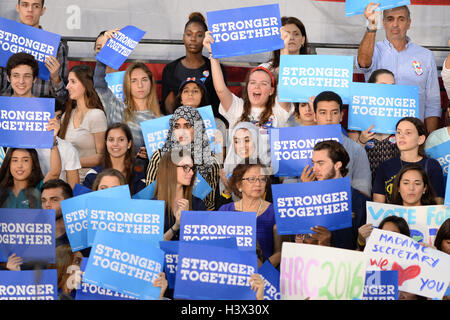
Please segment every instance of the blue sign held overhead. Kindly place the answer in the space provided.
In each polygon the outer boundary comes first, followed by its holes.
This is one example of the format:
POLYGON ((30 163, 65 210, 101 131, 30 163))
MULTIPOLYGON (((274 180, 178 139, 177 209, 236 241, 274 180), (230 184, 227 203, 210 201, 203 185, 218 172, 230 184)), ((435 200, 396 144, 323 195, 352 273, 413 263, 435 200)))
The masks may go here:
POLYGON ((180 242, 179 249, 178 262, 174 294, 174 298, 179 299, 212 300, 255 300, 256 296, 254 291, 250 289, 250 278, 252 274, 257 273, 257 258, 255 253, 244 252, 239 250, 212 246, 180 242))
POLYGON ((43 270, 6 271, 0 271, 0 300, 58 300, 57 274, 57 269, 45 269, 43 270))
POLYGON ((350 100, 350 89, 353 79, 353 57, 349 56, 319 55, 281 55, 280 60, 278 88, 279 101, 284 102, 307 102, 310 97, 315 96, 324 91, 332 91, 338 94, 346 105, 350 100))
POLYGON ((108 39, 104 46, 97 55, 96 59, 116 70, 118 70, 121 66, 131 54, 141 39, 142 39, 146 32, 136 27, 130 25, 123 28, 115 34, 113 39, 108 39))
POLYGON ((300 176, 306 165, 311 165, 311 160, 314 146, 318 143, 327 140, 333 140, 342 143, 342 136, 341 125, 322 125, 320 126, 308 126, 281 128, 274 128, 270 129, 270 147, 272 163, 275 176, 300 176))
POLYGON ((284 44, 280 34, 281 22, 279 4, 266 5, 232 9, 207 12, 207 17, 208 27, 212 34, 214 41, 211 46, 212 52, 214 58, 221 58, 245 55, 271 51, 283 48, 284 44))
POLYGON ((164 252, 160 249, 154 246, 154 242, 143 238, 139 238, 134 235, 122 234, 99 230, 96 235, 92 248, 87 266, 83 278, 83 282, 91 284, 136 298, 142 300, 155 300, 159 298, 161 291, 161 287, 154 287, 153 283, 163 271, 164 257, 164 252))
POLYGON ((367 83, 362 83, 354 82, 351 87, 351 94, 352 98, 349 107, 348 122, 348 129, 362 131, 368 129, 370 126, 375 125, 371 132, 390 134, 395 134, 396 130, 395 127, 398 121, 404 117, 419 117, 419 90, 417 86, 395 85, 367 83))
POLYGON ((320 226, 326 227, 329 231, 333 231, 350 227, 352 226, 352 210, 350 177, 343 178, 301 183, 285 184, 272 185, 272 192, 274 201, 275 213, 278 234, 282 235, 297 234, 312 234, 311 227, 320 226))
POLYGON ((368 4, 372 2, 381 4, 375 11, 381 11, 405 5, 410 5, 412 1, 408 0, 376 0, 378 1, 370 0, 345 0, 345 15, 348 16, 363 14, 368 4))
POLYGON ((0 67, 5 67, 9 58, 14 54, 20 52, 24 52, 33 55, 39 66, 39 73, 38 77, 47 81, 50 77, 50 73, 48 69, 45 65, 45 60, 47 56, 51 56, 56 57, 61 38, 60 35, 46 31, 42 29, 33 27, 11 20, 0 17, 0 67))
POLYGON ((22 258, 24 262, 55 263, 55 210, 25 209, 0 209, 0 262, 7 262, 9 258, 13 253, 22 258))
POLYGON ((54 118, 55 102, 55 98, 32 98, 10 97, 0 97, 0 145, 4 147, 23 148, 37 148, 48 149, 53 146, 53 141, 54 131, 47 131, 47 125, 50 119, 54 118))

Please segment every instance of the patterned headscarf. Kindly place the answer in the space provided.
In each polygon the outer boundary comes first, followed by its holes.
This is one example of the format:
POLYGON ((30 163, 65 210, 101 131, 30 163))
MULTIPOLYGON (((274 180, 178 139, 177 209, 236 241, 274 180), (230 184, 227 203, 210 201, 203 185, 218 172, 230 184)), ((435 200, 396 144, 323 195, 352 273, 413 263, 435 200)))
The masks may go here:
POLYGON ((193 155, 194 162, 202 176, 208 175, 211 171, 211 167, 214 162, 214 155, 210 148, 209 141, 205 126, 202 118, 198 110, 189 106, 180 106, 175 111, 172 117, 169 121, 169 129, 166 142, 161 149, 162 155, 168 152, 181 150, 186 151, 193 155), (185 146, 181 146, 174 133, 174 128, 176 121, 181 118, 182 118, 191 124, 194 129, 194 135, 192 143, 185 146))

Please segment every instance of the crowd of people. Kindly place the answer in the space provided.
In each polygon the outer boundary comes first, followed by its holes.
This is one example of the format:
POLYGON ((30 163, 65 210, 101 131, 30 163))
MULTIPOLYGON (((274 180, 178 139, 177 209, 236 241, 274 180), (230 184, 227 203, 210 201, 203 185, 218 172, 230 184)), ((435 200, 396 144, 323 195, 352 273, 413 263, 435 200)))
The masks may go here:
MULTIPOLYGON (((418 118, 406 117, 396 123, 396 133, 392 135, 371 132, 372 126, 363 131, 342 130, 342 142, 324 141, 314 147, 311 165, 286 177, 275 177, 270 159, 269 128, 342 124, 345 106, 340 96, 333 91, 325 91, 301 103, 280 102, 277 93, 277 82, 281 55, 301 55, 312 54, 304 24, 297 17, 283 17, 281 32, 284 48, 273 52, 271 60, 249 71, 241 98, 234 94, 227 85, 224 66, 212 55, 211 45, 214 41, 203 16, 197 12, 191 14, 185 26, 183 36, 186 55, 166 65, 162 77, 162 97, 157 96, 155 76, 144 62, 132 62, 126 69, 123 84, 124 99, 117 98, 109 88, 105 79, 106 74, 115 71, 101 62, 96 62, 95 70, 84 64, 68 69, 68 47, 61 41, 56 58, 49 56, 45 62, 51 78, 47 81, 38 78, 39 67, 33 56, 23 52, 12 55, 5 68, 0 68, 0 93, 5 96, 32 98, 55 97, 55 118, 49 120, 48 129, 54 131, 53 148, 47 149, 4 148, 5 154, 0 170, 0 207, 5 208, 55 209, 56 215, 56 264, 60 295, 71 296, 75 291, 67 286, 68 266, 81 264, 81 258, 90 256, 88 251, 72 252, 65 229, 60 202, 73 196, 74 186, 80 184, 94 191, 127 184, 133 196, 155 181, 156 185, 152 199, 165 201, 164 241, 179 240, 181 212, 186 210, 257 212, 258 267, 268 260, 276 268, 280 267, 282 242, 303 243, 362 251, 374 226, 366 223, 366 202, 371 201, 406 206, 443 205, 445 194, 445 177, 438 161, 427 156, 424 149, 450 141, 450 108, 441 106, 437 68, 432 52, 414 43, 407 35, 412 20, 408 7, 404 6, 383 11, 382 21, 386 35, 384 41, 374 42, 381 12, 375 10, 378 5, 372 3, 364 10, 368 25, 358 50, 356 67, 371 83, 415 85, 419 87, 420 113, 418 118), (318 225, 310 233, 287 236, 278 235, 271 186, 275 184, 329 180, 351 177, 352 224, 350 228, 333 231, 318 225), (140 123, 171 114, 166 143, 153 154, 147 153, 140 123), (215 138, 223 144, 222 154, 211 148, 198 107, 212 105, 218 133, 215 138), (213 190, 202 200, 192 194, 196 175, 201 175, 213 190), (421 60, 423 74, 418 75, 409 60, 421 60), (445 127, 441 123, 442 109, 445 113, 445 127), (205 48, 210 56, 202 55, 205 48)), ((19 0, 16 7, 21 23, 40 29, 39 19, 45 11, 44 0, 19 0)), ((402 217, 387 217, 378 228, 411 236, 408 224, 402 217)), ((439 228, 434 247, 450 255, 450 219, 439 228)), ((13 253, 1 268, 8 270, 26 270, 30 267, 13 253)), ((92 53, 93 57, 119 29, 100 31, 92 53)), ((442 80, 450 98, 450 54, 442 67, 442 80)), ((264 283, 258 275, 253 275, 252 289, 262 300, 264 283)), ((168 296, 166 276, 162 273, 154 285, 163 288, 161 296, 168 296)), ((400 292, 400 299, 423 299, 407 292, 400 292)))

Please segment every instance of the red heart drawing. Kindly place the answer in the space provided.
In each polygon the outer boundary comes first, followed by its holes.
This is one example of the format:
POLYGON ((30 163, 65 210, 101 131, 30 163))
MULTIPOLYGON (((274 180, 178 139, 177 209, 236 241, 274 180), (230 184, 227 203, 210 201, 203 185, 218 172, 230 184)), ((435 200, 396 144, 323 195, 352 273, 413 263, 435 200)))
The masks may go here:
POLYGON ((397 270, 398 272, 398 285, 400 286, 407 280, 408 280, 412 279, 416 277, 420 274, 421 270, 420 266, 416 265, 414 265, 410 266, 405 269, 403 269, 400 265, 395 262, 394 262, 392 266, 391 270, 397 270))

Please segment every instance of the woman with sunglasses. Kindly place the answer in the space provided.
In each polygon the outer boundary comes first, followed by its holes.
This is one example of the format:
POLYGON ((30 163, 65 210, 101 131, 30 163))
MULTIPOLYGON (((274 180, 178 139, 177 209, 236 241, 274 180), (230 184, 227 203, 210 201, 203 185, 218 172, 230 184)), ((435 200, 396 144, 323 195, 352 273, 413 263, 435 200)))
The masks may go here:
POLYGON ((220 207, 219 211, 229 211, 256 212, 257 219, 256 223, 257 233, 256 238, 261 248, 264 259, 268 259, 275 268, 279 265, 281 257, 281 238, 278 234, 276 228, 274 210, 273 204, 263 199, 266 189, 268 178, 266 171, 267 169, 259 160, 255 163, 251 164, 240 164, 236 166, 230 179, 229 184, 234 194, 240 198, 240 200, 226 204, 220 207))
POLYGON ((190 154, 182 151, 170 152, 164 154, 160 159, 153 200, 165 200, 164 233, 164 240, 179 240, 179 233, 181 217, 181 211, 206 211, 206 207, 202 200, 192 195, 195 179, 196 181, 196 168, 190 154))

